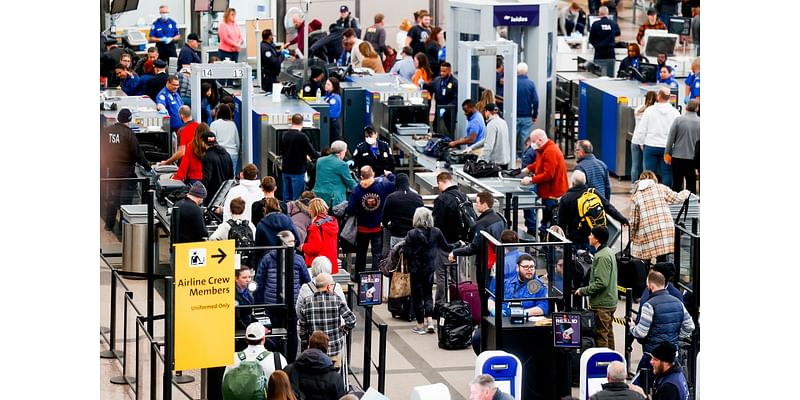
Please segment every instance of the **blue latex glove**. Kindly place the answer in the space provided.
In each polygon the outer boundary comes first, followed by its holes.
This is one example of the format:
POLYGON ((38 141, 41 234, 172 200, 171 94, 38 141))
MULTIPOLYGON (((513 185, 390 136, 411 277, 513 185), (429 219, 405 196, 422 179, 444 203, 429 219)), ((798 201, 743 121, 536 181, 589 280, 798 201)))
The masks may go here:
POLYGON ((439 117, 441 118, 443 117, 445 113, 445 109, 444 108, 440 108, 442 109, 439 109, 439 117))
POLYGON ((159 110, 158 109, 159 114, 166 115, 168 114, 168 111, 165 106, 164 108, 163 108, 159 110))
POLYGON ((166 37, 161 37, 160 40, 160 42, 165 43, 167 43, 168 38, 166 37))
POLYGON ((165 42, 166 44, 170 44, 172 42, 172 38, 171 37, 167 37, 165 42))
POLYGON ((685 105, 688 105, 689 99, 690 101, 690 96, 685 96, 683 101, 685 105))
POLYGON ((489 311, 490 316, 493 317, 495 316, 495 310, 494 308, 490 308, 489 311))
POLYGON ((425 83, 423 79, 421 78, 420 78, 417 83, 418 83, 418 86, 422 87, 424 84, 425 83))
POLYGON ((354 161, 352 160, 347 160, 346 163, 349 166, 347 167, 352 167, 354 165, 354 161))

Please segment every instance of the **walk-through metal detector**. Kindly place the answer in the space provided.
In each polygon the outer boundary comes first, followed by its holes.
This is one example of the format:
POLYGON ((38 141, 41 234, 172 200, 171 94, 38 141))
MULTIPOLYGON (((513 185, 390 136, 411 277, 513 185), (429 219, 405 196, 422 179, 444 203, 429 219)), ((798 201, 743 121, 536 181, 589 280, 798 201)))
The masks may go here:
MULTIPOLYGON (((196 64, 190 64, 191 72, 191 90, 192 104, 201 105, 201 79, 216 79, 241 80, 241 102, 242 106, 240 111, 241 119, 241 132, 240 164, 244 165, 253 162, 252 133, 251 102, 253 94, 253 87, 251 78, 252 68, 246 63, 230 63, 196 64)), ((191 109, 194 121, 201 121, 201 107, 195 106, 191 109)))
MULTIPOLYGON (((517 45, 510 41, 501 41, 497 42, 458 42, 458 61, 461 73, 458 77, 458 106, 460 107, 464 100, 470 98, 477 103, 479 99, 479 93, 472 94, 473 83, 496 92, 494 85, 481 85, 481 82, 495 82, 496 78, 495 63, 496 57, 500 54, 508 65, 517 65, 517 45), (483 61, 490 57, 491 68, 487 69, 483 61)), ((516 158, 516 90, 505 90, 503 100, 504 107, 502 116, 507 123, 512 156, 510 165, 514 165, 516 158)), ((506 88, 516 88, 517 82, 516 68, 505 68, 503 76, 506 88)), ((457 139, 465 136, 467 123, 466 118, 463 112, 457 112, 457 131, 453 136, 457 139)))
MULTIPOLYGON (((557 0, 448 0, 446 49, 455 49, 465 42, 476 41, 490 42, 505 38, 517 44, 518 48, 518 60, 526 62, 528 66, 528 78, 535 83, 539 100, 538 120, 533 127, 543 129, 552 137, 554 131, 555 91, 555 63, 558 13, 557 0)), ((496 77, 488 74, 495 66, 495 61, 484 58, 479 61, 481 68, 481 82, 483 87, 489 88, 496 92, 496 77)), ((455 52, 447 51, 447 59, 453 66, 453 70, 459 80, 467 76, 455 52)), ((508 115, 508 105, 513 102, 507 100, 509 94, 516 89, 506 77, 504 95, 504 115, 508 115)), ((505 71, 515 73, 516 65, 504 59, 505 71)), ((459 102, 464 99, 459 92, 459 102)), ((459 116, 459 125, 464 120, 459 116)))

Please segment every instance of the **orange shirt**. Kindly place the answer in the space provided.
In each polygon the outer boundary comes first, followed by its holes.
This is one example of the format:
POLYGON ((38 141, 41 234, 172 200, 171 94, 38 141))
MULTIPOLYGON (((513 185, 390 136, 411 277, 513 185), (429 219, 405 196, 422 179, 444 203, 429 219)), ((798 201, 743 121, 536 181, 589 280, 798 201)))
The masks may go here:
POLYGON ((431 79, 433 78, 422 69, 421 68, 417 68, 411 80, 412 83, 418 86, 418 82, 420 78, 426 83, 430 83, 431 79))

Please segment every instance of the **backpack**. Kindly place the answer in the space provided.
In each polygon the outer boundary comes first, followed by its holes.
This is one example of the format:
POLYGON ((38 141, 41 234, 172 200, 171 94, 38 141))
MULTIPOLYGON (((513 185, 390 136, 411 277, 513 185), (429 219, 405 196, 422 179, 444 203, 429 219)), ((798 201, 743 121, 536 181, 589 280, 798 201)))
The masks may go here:
MULTIPOLYGON (((237 220, 231 219, 227 221, 230 226, 230 229, 228 235, 228 239, 235 239, 237 248, 246 247, 255 247, 254 233, 250 227, 248 220, 237 220)), ((255 257, 254 250, 240 250, 241 264, 251 267, 255 267, 255 257)))
POLYGON ((580 231, 585 225, 590 229, 596 226, 606 226, 607 224, 605 211, 600 197, 594 188, 589 188, 579 196, 577 200, 579 221, 578 228, 580 231))
POLYGON ((459 223, 459 238, 469 243, 472 239, 473 229, 477 222, 478 217, 474 210, 472 202, 465 196, 462 197, 455 193, 451 193, 456 199, 458 203, 459 223))
POLYGON ((229 371, 223 378, 222 387, 223 400, 263 400, 266 395, 267 377, 260 363, 263 360, 267 357, 269 353, 265 351, 257 356, 256 360, 252 361, 247 361, 244 352, 237 352, 236 355, 241 361, 239 365, 229 371))

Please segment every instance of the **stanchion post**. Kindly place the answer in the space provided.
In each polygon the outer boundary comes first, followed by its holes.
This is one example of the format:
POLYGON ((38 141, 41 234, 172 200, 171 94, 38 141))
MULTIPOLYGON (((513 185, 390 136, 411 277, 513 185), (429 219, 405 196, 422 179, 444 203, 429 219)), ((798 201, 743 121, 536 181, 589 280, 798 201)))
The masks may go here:
POLYGON ((109 350, 100 352, 100 358, 108 359, 117 357, 121 354, 115 349, 116 332, 116 281, 117 277, 112 266, 111 271, 111 285, 110 293, 111 291, 110 306, 110 331, 109 350))
POLYGON ((162 382, 163 386, 163 400, 171 400, 172 396, 172 373, 174 366, 174 278, 168 275, 165 279, 165 322, 164 351, 164 374, 162 382))
MULTIPOLYGON (((147 285, 147 300, 148 334, 154 338, 153 326, 154 304, 154 271, 156 244, 154 232, 154 203, 155 193, 152 189, 145 192, 145 197, 147 208, 147 226, 146 239, 148 251, 146 257, 147 285)), ((144 180, 143 187, 149 187, 148 180, 144 180)))
POLYGON ((365 306, 365 326, 364 349, 363 372, 363 380, 362 389, 366 391, 370 387, 371 369, 371 345, 372 339, 371 335, 372 319, 372 306, 365 306))
POLYGON ((385 393, 386 369, 387 332, 388 328, 387 324, 382 324, 378 326, 379 332, 379 355, 378 378, 378 391, 381 393, 385 393))
POLYGON ((125 291, 125 299, 123 311, 123 341, 122 364, 122 375, 113 377, 109 380, 112 384, 120 384, 135 383, 135 378, 131 378, 126 375, 127 371, 126 363, 127 359, 127 323, 128 311, 127 303, 133 301, 133 292, 129 291, 125 291))
POLYGON ((625 288, 626 292, 625 317, 624 329, 625 333, 625 353, 626 371, 630 371, 631 356, 632 352, 633 336, 628 328, 627 324, 631 317, 632 313, 633 301, 632 288, 625 288))

